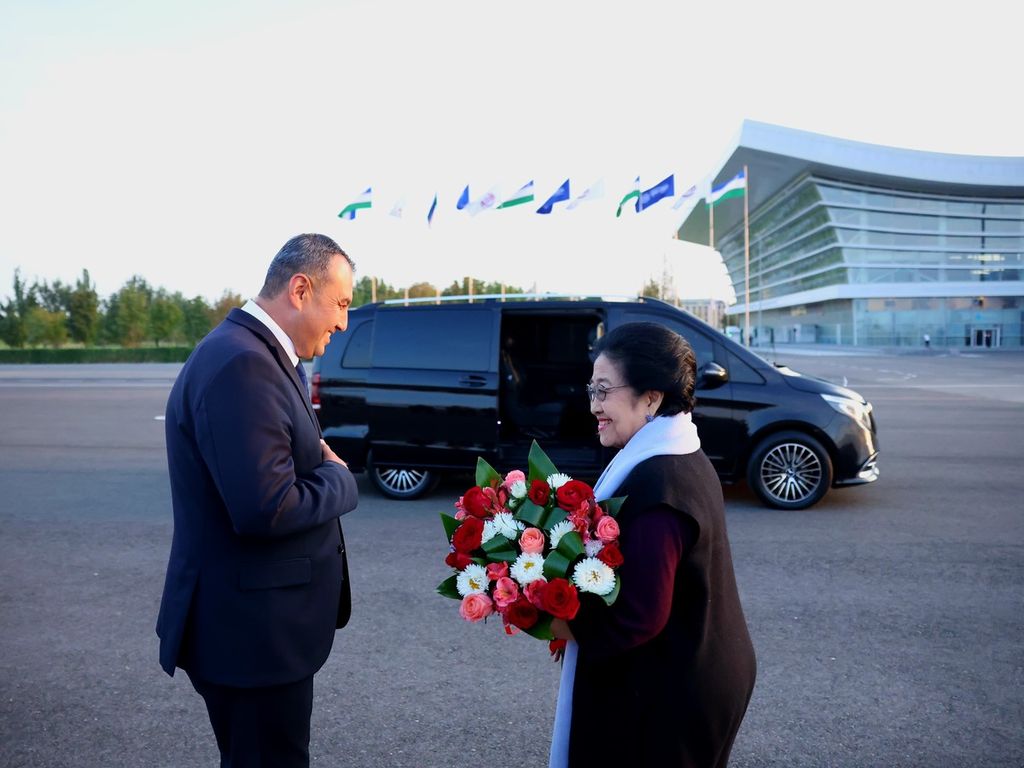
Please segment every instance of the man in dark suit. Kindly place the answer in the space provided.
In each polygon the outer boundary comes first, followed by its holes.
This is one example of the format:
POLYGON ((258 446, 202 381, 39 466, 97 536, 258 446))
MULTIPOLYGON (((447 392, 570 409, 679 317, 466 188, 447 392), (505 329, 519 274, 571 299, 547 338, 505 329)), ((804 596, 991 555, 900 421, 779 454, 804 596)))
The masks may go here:
POLYGON ((309 399, 300 359, 322 354, 333 332, 345 331, 353 284, 353 263, 334 241, 322 235, 300 235, 290 240, 274 258, 259 296, 231 314, 197 346, 175 381, 166 409, 166 439, 174 518, 174 532, 157 629, 162 667, 169 674, 182 667, 205 701, 224 766, 307 766, 314 673, 324 664, 333 643, 335 629, 347 623, 350 607, 347 561, 339 517, 357 506, 356 484, 346 465, 325 443, 309 399))

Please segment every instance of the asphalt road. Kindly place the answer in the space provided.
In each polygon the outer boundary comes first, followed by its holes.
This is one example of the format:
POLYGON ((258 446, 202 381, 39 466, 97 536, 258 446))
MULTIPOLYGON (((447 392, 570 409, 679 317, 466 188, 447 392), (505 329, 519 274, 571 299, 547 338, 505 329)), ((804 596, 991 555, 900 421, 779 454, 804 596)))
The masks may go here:
MULTIPOLYGON (((795 368, 849 384, 873 401, 880 429, 882 479, 872 486, 837 490, 808 512, 780 512, 762 508, 742 485, 725 490, 737 575, 760 667, 757 686, 733 753, 733 766, 1024 766, 1024 478, 1019 465, 1024 427, 1024 354, 825 357, 779 354, 795 368)), ((154 626, 172 530, 160 415, 178 365, 110 366, 0 366, 0 766, 213 766, 218 756, 202 703, 182 673, 170 679, 159 669, 154 626)), ((430 499, 404 503, 386 501, 361 480, 362 502, 345 520, 356 600, 351 625, 337 635, 334 652, 316 679, 312 749, 314 766, 375 766, 545 765, 558 676, 542 645, 524 636, 506 638, 497 625, 468 625, 457 616, 457 605, 432 593, 447 574, 439 519, 464 488, 460 482, 445 482, 430 499)), ((614 738, 614 712, 595 726, 595 738, 614 738)))

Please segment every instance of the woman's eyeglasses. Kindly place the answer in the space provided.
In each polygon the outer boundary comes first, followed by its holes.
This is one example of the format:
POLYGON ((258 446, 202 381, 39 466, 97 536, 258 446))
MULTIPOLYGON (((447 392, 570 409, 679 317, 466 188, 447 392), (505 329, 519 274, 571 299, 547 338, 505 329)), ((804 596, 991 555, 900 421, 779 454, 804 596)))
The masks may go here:
POLYGON ((630 385, 622 385, 610 387, 599 386, 595 387, 589 384, 585 386, 585 390, 592 403, 595 399, 599 402, 603 402, 611 391, 629 386, 630 385))

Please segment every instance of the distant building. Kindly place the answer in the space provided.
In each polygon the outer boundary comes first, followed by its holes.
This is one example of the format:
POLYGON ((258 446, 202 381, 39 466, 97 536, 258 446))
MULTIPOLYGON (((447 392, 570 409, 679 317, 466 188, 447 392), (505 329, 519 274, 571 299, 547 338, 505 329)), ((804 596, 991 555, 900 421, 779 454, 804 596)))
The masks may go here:
POLYGON ((724 329, 724 320, 727 303, 718 299, 679 299, 676 305, 694 315, 715 328, 720 330, 724 329))
MULTIPOLYGON (((923 346, 927 336, 932 347, 1021 347, 1024 333, 1024 158, 984 157, 941 154, 866 144, 745 120, 738 140, 713 176, 716 187, 748 168, 750 311, 751 336, 755 345, 782 342, 923 346)), ((738 302, 726 310, 728 324, 743 327, 745 308, 743 196, 714 205, 714 247, 722 253, 738 302)), ((707 245, 710 235, 708 206, 701 200, 688 214, 678 232, 679 239, 707 245)))

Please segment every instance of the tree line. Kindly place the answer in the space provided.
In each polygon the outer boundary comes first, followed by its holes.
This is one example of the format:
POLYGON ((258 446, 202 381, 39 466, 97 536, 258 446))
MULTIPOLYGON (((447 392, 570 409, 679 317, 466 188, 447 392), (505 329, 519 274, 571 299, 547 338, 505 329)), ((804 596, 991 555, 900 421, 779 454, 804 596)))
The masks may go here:
MULTIPOLYGON (((61 347, 71 343, 84 346, 113 345, 127 347, 172 344, 193 346, 232 310, 245 302, 240 294, 226 291, 212 303, 201 296, 187 297, 181 293, 152 286, 141 276, 132 276, 115 292, 105 298, 100 297, 87 269, 74 283, 35 281, 29 284, 17 269, 14 274, 13 291, 0 306, 0 339, 9 347, 61 347)), ((427 282, 414 283, 407 288, 393 286, 365 275, 353 287, 353 307, 369 303, 375 292, 377 300, 460 295, 468 292, 471 279, 473 295, 502 292, 502 284, 470 278, 465 281, 455 281, 442 290, 427 282)), ((522 293, 521 287, 504 286, 507 293, 522 293)))

